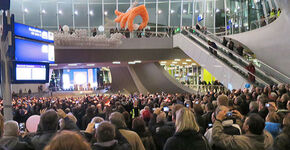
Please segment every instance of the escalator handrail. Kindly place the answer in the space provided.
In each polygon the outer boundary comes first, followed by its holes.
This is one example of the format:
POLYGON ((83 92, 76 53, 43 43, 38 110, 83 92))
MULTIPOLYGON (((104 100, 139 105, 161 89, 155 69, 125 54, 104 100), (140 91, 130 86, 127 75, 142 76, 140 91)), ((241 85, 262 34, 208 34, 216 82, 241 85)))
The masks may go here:
MULTIPOLYGON (((216 51, 218 55, 224 58, 227 58, 227 56, 223 54, 224 53, 218 51, 214 48, 206 43, 201 39, 197 36, 193 34, 186 30, 183 30, 190 34, 191 37, 198 41, 199 42, 195 42, 197 43, 204 46, 209 48, 209 47, 216 51)), ((240 68, 239 69, 245 73, 251 74, 253 76, 259 81, 265 85, 270 85, 267 83, 259 77, 258 77, 254 74, 250 72, 242 66, 234 61, 226 59, 226 60, 232 64, 235 64, 230 68, 233 68, 234 71, 236 71, 233 66, 236 65, 240 66, 240 68)), ((225 64, 226 63, 221 61, 223 64, 228 65, 226 64, 225 64)), ((211 55, 212 55, 214 54, 208 53, 211 55)), ((183 34, 182 32, 181 34, 183 34)), ((207 50, 206 52, 208 52, 207 50)))
MULTIPOLYGON (((207 40, 210 40, 215 42, 219 48, 225 49, 227 53, 228 52, 232 53, 235 57, 241 60, 246 64, 249 65, 249 62, 246 60, 241 56, 234 51, 231 50, 225 46, 220 43, 220 39, 219 41, 217 41, 214 39, 206 35, 200 31, 195 29, 196 28, 194 28, 197 33, 202 36, 207 40)), ((271 80, 275 83, 277 83, 275 84, 282 83, 280 82, 276 79, 271 76, 268 75, 264 72, 258 67, 256 65, 256 70, 258 71, 271 80)))
MULTIPOLYGON (((260 60, 256 58, 256 60, 258 60, 258 62, 262 64, 271 70, 275 72, 281 76, 288 80, 290 80, 290 78, 286 75, 282 73, 274 68, 273 68, 264 62, 260 60)), ((209 34, 213 35, 214 39, 210 37, 212 39, 216 41, 217 38, 218 42, 217 40, 218 44, 222 43, 222 40, 221 38, 208 31, 206 32, 211 33, 209 34)), ((245 63, 246 61, 248 65, 249 63, 246 59, 239 55, 234 52, 236 56, 240 57, 238 58, 244 61, 245 63)), ((261 70, 260 69, 260 67, 254 64, 257 69, 259 69, 263 74, 269 76, 266 74, 261 70)), ((250 55, 246 53, 248 56, 252 56, 250 55)), ((222 44, 220 45, 224 46, 222 44)), ((235 48, 237 48, 236 46, 235 48)))

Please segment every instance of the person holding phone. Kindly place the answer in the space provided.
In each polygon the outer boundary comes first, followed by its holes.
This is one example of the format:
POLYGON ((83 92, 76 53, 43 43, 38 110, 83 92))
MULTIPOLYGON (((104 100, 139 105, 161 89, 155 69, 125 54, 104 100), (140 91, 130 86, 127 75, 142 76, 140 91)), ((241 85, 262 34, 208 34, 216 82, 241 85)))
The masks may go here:
POLYGON ((0 145, 3 146, 8 149, 14 150, 33 150, 33 147, 29 145, 29 144, 25 142, 20 142, 19 140, 20 136, 19 132, 20 133, 18 122, 10 120, 12 121, 6 121, 4 124, 4 132, 3 136, 0 140, 0 145))

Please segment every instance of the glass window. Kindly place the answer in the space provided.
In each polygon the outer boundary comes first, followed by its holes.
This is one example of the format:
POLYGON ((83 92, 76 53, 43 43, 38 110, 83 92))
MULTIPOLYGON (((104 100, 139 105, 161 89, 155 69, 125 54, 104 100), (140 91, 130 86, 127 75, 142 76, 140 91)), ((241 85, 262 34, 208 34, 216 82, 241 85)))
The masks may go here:
POLYGON ((192 1, 190 0, 184 0, 183 4, 183 8, 182 13, 183 13, 182 20, 182 25, 185 26, 192 26, 193 13, 192 12, 193 10, 192 5, 192 1))
POLYGON ((86 4, 74 4, 74 12, 75 22, 75 26, 79 28, 79 27, 83 28, 87 28, 88 26, 88 5, 86 4))
POLYGON ((89 5, 90 15, 90 26, 93 27, 97 27, 101 25, 102 25, 102 4, 91 4, 89 5))
POLYGON ((170 26, 180 26, 180 19, 181 13, 180 15, 181 10, 180 12, 181 8, 181 2, 171 2, 170 18, 170 26))
POLYGON ((26 0, 28 1, 23 1, 23 11, 25 18, 24 16, 25 22, 25 24, 29 25, 34 26, 40 27, 41 23, 40 22, 40 2, 38 1, 30 0, 26 0))
POLYGON ((23 23, 23 15, 22 4, 23 3, 19 2, 19 0, 11 0, 11 11, 15 16, 15 20, 16 22, 23 23))
POLYGON ((159 2, 158 7, 158 26, 168 26, 168 22, 169 8, 169 3, 168 1, 166 2, 159 2))
MULTIPOLYGON (((205 13, 205 17, 204 15, 205 19, 204 18, 205 22, 205 26, 206 26, 208 31, 213 32, 214 26, 214 13, 217 11, 215 10, 214 9, 214 1, 210 0, 208 0, 206 1, 206 5, 205 9, 206 7, 205 13)), ((218 8, 217 10, 220 11, 218 8)))
POLYGON ((115 20, 116 16, 114 12, 116 9, 116 4, 105 4, 104 7, 104 11, 105 23, 105 27, 106 29, 115 28, 116 26, 115 21, 114 23, 114 18, 115 20))
POLYGON ((41 9, 42 19, 42 23, 44 28, 56 28, 57 30, 57 10, 56 5, 58 5, 54 2, 41 2, 41 9))
POLYGON ((58 11, 59 21, 59 25, 64 26, 62 25, 67 25, 71 27, 73 26, 73 19, 72 8, 72 4, 70 3, 58 3, 58 11))
POLYGON ((149 16, 149 24, 147 25, 152 26, 154 26, 155 28, 156 22, 156 3, 147 3, 147 2, 146 0, 146 5, 149 16))
POLYGON ((219 0, 221 1, 216 1, 216 11, 215 9, 216 16, 215 14, 216 19, 215 22, 216 26, 216 30, 215 32, 217 33, 226 31, 225 30, 225 13, 224 4, 224 0, 219 0))

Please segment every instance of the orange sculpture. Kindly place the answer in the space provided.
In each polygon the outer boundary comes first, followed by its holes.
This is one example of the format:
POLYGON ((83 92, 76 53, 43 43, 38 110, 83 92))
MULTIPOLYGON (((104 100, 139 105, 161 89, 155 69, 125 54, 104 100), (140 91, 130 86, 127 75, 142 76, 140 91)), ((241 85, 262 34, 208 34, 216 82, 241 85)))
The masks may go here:
POLYGON ((134 30, 133 23, 136 16, 140 15, 142 19, 142 23, 140 24, 138 29, 140 30, 144 29, 147 25, 149 20, 149 16, 146 8, 145 5, 141 5, 133 8, 128 11, 129 12, 124 13, 120 12, 117 10, 115 10, 115 14, 117 15, 117 19, 116 17, 115 22, 120 23, 120 27, 123 28, 127 27, 126 26, 127 21, 128 23, 128 28, 131 33, 134 30))

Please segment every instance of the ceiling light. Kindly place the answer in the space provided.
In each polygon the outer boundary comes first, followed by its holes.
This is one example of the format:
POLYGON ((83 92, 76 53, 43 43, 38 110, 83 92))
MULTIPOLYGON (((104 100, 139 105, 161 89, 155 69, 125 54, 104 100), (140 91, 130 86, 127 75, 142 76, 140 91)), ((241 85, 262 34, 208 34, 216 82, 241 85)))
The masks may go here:
POLYGON ((172 10, 170 11, 172 15, 175 11, 173 10, 172 10))
POLYGON ((88 64, 86 65, 90 67, 95 66, 95 64, 88 64))
POLYGON ((111 63, 115 64, 121 64, 121 62, 119 61, 115 61, 111 63))
POLYGON ((77 66, 79 64, 68 64, 68 66, 77 66))
POLYGON ((135 62, 128 62, 128 64, 135 64, 135 62))
POLYGON ((193 60, 190 59, 186 59, 186 62, 191 62, 193 60))
POLYGON ((192 63, 191 65, 196 66, 196 63, 192 63))
POLYGON ((184 8, 183 13, 187 13, 187 9, 186 11, 184 8))
POLYGON ((107 10, 106 12, 105 10, 104 15, 107 16, 108 14, 107 10))
POLYGON ((162 12, 162 10, 158 10, 158 14, 161 14, 162 12))
POLYGON ((184 65, 187 65, 187 63, 185 62, 181 63, 184 65))
POLYGON ((46 14, 46 10, 43 9, 42 12, 44 14, 46 14))
POLYGON ((168 62, 164 61, 161 61, 162 62, 159 62, 163 64, 168 62))
POLYGON ((216 9, 217 14, 219 11, 220 13, 220 9, 216 9))
POLYGON ((177 62, 173 61, 172 64, 177 64, 177 62))
POLYGON ((180 61, 180 59, 176 59, 173 61, 180 61))
POLYGON ((92 16, 94 15, 94 12, 92 10, 88 13, 92 16))
POLYGON ((136 60, 133 62, 138 63, 142 63, 142 61, 140 60, 136 60))
POLYGON ((199 11, 200 10, 195 10, 195 13, 198 13, 199 11))
POLYGON ((78 11, 75 11, 74 14, 77 15, 78 15, 78 11))
POLYGON ((25 8, 24 11, 26 13, 28 13, 29 12, 27 8, 25 8))
POLYGON ((61 14, 62 14, 62 10, 59 10, 58 13, 61 14))

